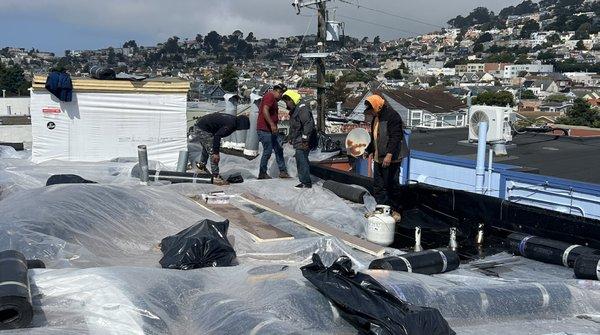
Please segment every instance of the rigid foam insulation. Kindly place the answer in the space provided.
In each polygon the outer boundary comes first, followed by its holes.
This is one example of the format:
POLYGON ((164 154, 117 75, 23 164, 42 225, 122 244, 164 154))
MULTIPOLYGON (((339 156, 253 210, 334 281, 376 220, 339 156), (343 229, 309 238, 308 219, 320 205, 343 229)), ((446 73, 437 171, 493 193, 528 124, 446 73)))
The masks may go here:
POLYGON ((590 254, 596 252, 596 250, 588 247, 534 236, 520 233, 513 233, 508 236, 509 249, 515 254, 528 258, 547 263, 561 265, 572 268, 578 256, 586 254, 590 254))

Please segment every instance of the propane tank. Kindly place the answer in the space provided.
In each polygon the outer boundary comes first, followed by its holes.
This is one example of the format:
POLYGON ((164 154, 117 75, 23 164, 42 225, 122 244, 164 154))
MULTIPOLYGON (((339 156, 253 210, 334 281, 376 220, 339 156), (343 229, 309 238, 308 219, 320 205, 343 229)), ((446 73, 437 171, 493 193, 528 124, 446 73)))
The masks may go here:
POLYGON ((384 246, 388 246, 394 241, 395 227, 396 220, 391 215, 391 207, 384 205, 377 205, 373 214, 369 216, 366 232, 366 239, 372 242, 384 246))

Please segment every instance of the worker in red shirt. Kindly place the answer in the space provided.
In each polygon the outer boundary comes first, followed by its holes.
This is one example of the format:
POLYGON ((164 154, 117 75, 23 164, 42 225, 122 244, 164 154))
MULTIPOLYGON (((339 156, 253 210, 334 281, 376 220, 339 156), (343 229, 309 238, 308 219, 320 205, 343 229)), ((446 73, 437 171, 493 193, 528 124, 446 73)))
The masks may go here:
POLYGON ((259 113, 257 121, 257 128, 258 138, 263 148, 258 179, 271 179, 267 172, 268 163, 272 153, 274 151, 279 170, 279 178, 290 178, 287 169, 283 153, 283 138, 278 131, 278 102, 281 98, 283 94, 287 89, 284 84, 277 84, 273 88, 263 96, 259 109, 259 113))

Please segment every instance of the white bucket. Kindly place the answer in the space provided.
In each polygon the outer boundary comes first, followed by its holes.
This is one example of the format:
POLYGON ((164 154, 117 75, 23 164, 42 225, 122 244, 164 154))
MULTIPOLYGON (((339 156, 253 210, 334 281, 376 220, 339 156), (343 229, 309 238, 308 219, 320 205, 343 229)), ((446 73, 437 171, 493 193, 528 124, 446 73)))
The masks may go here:
POLYGON ((384 205, 377 205, 374 214, 368 218, 366 233, 367 240, 383 246, 387 246, 393 243, 395 231, 395 219, 391 215, 391 207, 384 205))
POLYGON ((355 157, 359 157, 363 155, 367 147, 371 141, 370 135, 365 129, 361 128, 356 128, 351 131, 348 134, 345 141, 346 145, 346 152, 351 155, 355 157))

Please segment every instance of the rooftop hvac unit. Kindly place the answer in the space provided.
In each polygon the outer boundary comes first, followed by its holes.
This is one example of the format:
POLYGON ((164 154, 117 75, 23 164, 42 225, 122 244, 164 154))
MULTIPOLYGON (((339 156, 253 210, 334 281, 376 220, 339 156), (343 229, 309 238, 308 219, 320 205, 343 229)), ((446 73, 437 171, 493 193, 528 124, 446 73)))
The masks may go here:
POLYGON ((512 110, 510 107, 502 107, 478 105, 475 105, 471 107, 469 115, 469 141, 479 141, 479 123, 487 121, 488 127, 486 142, 508 142, 512 141, 512 134, 510 125, 510 121, 512 110))

